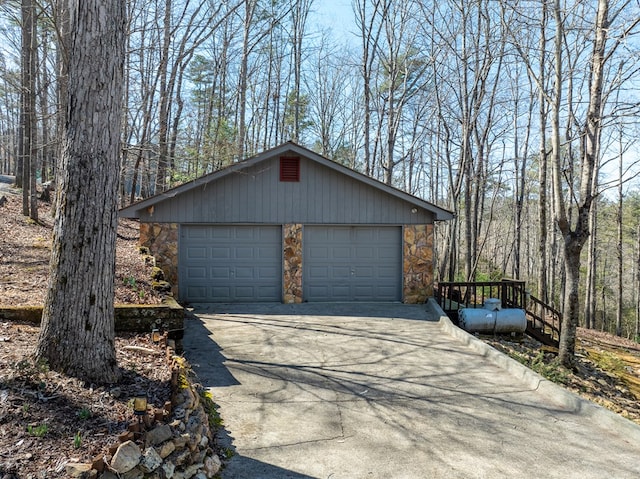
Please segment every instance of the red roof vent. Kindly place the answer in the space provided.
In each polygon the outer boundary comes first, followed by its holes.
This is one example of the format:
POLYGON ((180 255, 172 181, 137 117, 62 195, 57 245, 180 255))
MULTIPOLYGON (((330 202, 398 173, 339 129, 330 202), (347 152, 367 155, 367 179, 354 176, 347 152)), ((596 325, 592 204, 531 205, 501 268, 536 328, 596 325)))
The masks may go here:
POLYGON ((280 157, 280 181, 285 182, 300 182, 300 157, 280 157))

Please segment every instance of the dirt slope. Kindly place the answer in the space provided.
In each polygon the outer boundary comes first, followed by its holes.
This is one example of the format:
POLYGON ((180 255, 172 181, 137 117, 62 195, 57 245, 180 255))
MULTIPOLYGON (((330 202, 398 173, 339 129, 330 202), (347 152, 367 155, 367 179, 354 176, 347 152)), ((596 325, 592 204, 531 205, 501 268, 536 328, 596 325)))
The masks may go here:
MULTIPOLYGON (((33 305, 41 305, 44 301, 48 275, 53 222, 50 204, 39 201, 39 220, 37 224, 21 214, 21 196, 10 191, 0 192, 0 196, 5 195, 8 201, 0 208, 0 306, 33 305)), ((137 248, 139 231, 137 222, 123 219, 119 222, 117 246, 116 273, 116 303, 158 303, 161 299, 151 288, 151 266, 145 263, 137 248)))

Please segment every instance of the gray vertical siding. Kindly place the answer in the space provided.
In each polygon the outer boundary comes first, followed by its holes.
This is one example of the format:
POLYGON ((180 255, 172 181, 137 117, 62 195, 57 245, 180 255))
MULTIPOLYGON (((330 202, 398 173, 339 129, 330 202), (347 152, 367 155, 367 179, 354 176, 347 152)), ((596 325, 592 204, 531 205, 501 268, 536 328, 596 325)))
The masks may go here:
POLYGON ((433 222, 433 214, 419 207, 417 213, 412 213, 413 205, 374 187, 333 170, 319 163, 301 157, 300 182, 279 182, 279 157, 274 157, 168 199, 157 203, 152 214, 145 210, 140 211, 141 221, 188 223, 259 223, 276 224, 293 223, 318 224, 428 224, 433 222))

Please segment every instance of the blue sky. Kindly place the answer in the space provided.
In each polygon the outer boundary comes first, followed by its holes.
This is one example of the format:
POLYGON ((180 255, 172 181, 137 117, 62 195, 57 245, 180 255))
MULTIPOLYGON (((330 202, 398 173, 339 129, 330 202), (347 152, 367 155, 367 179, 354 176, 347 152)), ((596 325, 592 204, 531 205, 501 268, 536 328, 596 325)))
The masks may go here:
POLYGON ((331 28, 334 34, 347 40, 352 41, 352 36, 355 29, 354 16, 351 4, 351 0, 315 0, 312 6, 313 12, 309 20, 311 26, 317 25, 319 29, 331 28))

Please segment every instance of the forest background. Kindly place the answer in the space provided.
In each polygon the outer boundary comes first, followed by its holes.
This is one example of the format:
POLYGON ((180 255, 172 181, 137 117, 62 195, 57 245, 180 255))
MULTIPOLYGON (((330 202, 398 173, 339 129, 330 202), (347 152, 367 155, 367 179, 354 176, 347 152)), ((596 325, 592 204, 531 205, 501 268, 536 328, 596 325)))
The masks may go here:
MULTIPOLYGON (((370 176, 453 211, 456 219, 436 225, 436 280, 494 280, 505 276, 526 280, 533 294, 573 317, 573 322, 640 340, 640 206, 638 142, 640 99, 640 5, 637 0, 512 0, 352 0, 350 8, 338 10, 351 16, 349 31, 324 29, 316 22, 319 0, 130 0, 128 7, 119 205, 127 205, 290 140, 370 176)), ((37 218, 36 185, 55 179, 66 99, 65 47, 61 40, 70 24, 64 0, 0 1, 0 173, 15 174, 24 191, 25 214, 37 218)))

